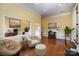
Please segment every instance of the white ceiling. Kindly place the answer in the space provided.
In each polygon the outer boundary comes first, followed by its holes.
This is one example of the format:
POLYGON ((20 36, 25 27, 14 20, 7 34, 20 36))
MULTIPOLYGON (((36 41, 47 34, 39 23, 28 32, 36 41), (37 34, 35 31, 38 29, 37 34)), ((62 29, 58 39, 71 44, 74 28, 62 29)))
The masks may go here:
POLYGON ((54 16, 62 13, 66 13, 71 12, 73 7, 75 4, 73 3, 23 3, 22 5, 25 7, 30 9, 36 12, 41 15, 46 17, 50 16, 54 16))

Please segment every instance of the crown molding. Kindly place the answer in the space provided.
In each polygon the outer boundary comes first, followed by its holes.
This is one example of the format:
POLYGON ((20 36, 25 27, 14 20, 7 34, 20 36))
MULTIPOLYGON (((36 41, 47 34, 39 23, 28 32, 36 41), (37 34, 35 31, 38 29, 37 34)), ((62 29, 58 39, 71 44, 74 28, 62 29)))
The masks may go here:
POLYGON ((53 18, 63 16, 70 15, 72 13, 70 12, 66 12, 68 13, 63 13, 53 16, 45 17, 48 18, 53 18))

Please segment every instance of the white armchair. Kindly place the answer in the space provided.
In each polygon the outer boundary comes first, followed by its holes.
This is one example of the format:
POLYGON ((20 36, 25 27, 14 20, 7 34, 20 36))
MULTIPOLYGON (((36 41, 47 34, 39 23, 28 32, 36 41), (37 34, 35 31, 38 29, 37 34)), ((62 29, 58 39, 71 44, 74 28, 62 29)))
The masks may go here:
POLYGON ((28 44, 29 47, 33 47, 37 44, 41 43, 41 38, 36 36, 30 36, 27 38, 28 44))

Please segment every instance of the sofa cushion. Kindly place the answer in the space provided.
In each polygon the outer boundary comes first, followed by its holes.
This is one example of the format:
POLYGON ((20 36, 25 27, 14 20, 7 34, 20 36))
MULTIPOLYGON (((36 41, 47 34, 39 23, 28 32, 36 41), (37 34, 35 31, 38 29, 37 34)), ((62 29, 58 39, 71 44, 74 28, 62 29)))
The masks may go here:
POLYGON ((41 42, 38 40, 31 40, 31 44, 36 44, 41 42))
POLYGON ((7 39, 3 39, 5 40, 1 40, 0 43, 0 47, 5 48, 11 50, 17 48, 17 43, 15 41, 7 39))
POLYGON ((5 46, 3 41, 1 39, 0 41, 0 48, 4 48, 5 46))
POLYGON ((7 49, 11 50, 17 48, 17 43, 15 41, 11 40, 9 42, 9 47, 7 49))
POLYGON ((8 48, 9 46, 9 41, 5 39, 4 40, 0 40, 0 48, 8 48))
POLYGON ((17 42, 13 40, 7 39, 3 39, 5 40, 0 40, 0 55, 13 55, 17 53, 21 48, 20 44, 17 42))
POLYGON ((10 47, 9 46, 9 41, 10 40, 7 39, 3 40, 5 47, 6 48, 10 47))

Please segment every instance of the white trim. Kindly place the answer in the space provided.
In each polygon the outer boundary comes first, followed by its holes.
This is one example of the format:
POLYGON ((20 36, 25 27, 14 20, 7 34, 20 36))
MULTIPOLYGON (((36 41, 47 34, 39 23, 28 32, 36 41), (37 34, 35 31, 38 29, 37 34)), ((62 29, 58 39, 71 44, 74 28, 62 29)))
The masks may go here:
POLYGON ((3 16, 2 15, 3 19, 3 26, 2 24, 3 28, 3 37, 5 37, 5 17, 3 16))
MULTIPOLYGON (((51 31, 56 32, 56 38, 59 39, 63 39, 64 41, 65 37, 64 30, 53 31, 53 30, 51 31)), ((42 34, 44 37, 48 37, 48 32, 42 32, 42 34)))
POLYGON ((48 37, 48 32, 42 32, 42 36, 47 37, 48 37))
POLYGON ((45 17, 48 18, 53 18, 63 16, 70 15, 72 13, 70 12, 66 13, 62 13, 54 16, 45 17))

